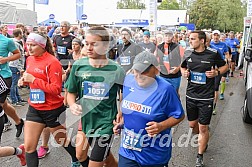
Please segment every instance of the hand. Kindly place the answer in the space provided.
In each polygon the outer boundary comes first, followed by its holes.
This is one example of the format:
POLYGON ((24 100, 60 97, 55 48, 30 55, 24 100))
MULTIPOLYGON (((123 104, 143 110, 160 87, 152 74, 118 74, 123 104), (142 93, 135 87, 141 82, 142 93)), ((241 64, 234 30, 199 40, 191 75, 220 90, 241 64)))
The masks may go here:
POLYGON ((123 124, 116 122, 116 120, 114 120, 113 123, 114 124, 113 131, 115 135, 120 135, 121 133, 121 129, 123 128, 123 124))
POLYGON ((4 63, 8 62, 8 57, 4 57, 0 56, 0 64, 6 64, 4 63))
POLYGON ((149 126, 145 128, 145 129, 150 137, 154 137, 162 131, 162 127, 161 123, 153 122, 154 121, 150 122, 149 122, 145 125, 149 126))
POLYGON ((73 114, 78 116, 82 114, 82 106, 75 103, 69 106, 69 107, 71 111, 73 114))
POLYGON ((22 81, 24 80, 22 76, 18 81, 18 85, 19 87, 22 86, 27 85, 27 82, 22 81))
POLYGON ((170 74, 176 74, 179 70, 181 68, 175 67, 171 67, 170 74))
POLYGON ((24 82, 33 83, 35 79, 35 77, 33 75, 26 72, 25 73, 24 71, 23 76, 22 78, 24 82))
POLYGON ((216 71, 217 72, 212 66, 211 71, 206 71, 205 73, 208 78, 213 78, 219 74, 216 75, 216 71))
POLYGON ((71 49, 67 49, 69 54, 73 53, 73 50, 71 49))
POLYGON ((189 70, 187 70, 189 69, 185 70, 183 74, 182 73, 183 77, 188 78, 190 74, 189 70))

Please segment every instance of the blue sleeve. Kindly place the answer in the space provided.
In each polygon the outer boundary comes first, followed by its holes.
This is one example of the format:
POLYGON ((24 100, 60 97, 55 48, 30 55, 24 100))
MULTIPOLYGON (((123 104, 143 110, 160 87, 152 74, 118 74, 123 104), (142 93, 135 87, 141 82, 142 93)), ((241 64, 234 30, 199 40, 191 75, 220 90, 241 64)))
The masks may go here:
POLYGON ((55 27, 53 27, 53 29, 52 27, 48 33, 48 36, 51 38, 52 37, 55 30, 55 27))
POLYGON ((174 88, 170 85, 167 90, 165 96, 167 97, 165 98, 164 98, 166 102, 165 113, 168 117, 169 119, 169 117, 173 117, 173 118, 177 119, 181 118, 184 114, 184 111, 180 100, 174 88))
POLYGON ((236 38, 235 40, 238 46, 239 44, 240 46, 240 43, 236 38))
POLYGON ((224 48, 223 46, 224 53, 228 52, 228 48, 226 44, 224 42, 224 48))

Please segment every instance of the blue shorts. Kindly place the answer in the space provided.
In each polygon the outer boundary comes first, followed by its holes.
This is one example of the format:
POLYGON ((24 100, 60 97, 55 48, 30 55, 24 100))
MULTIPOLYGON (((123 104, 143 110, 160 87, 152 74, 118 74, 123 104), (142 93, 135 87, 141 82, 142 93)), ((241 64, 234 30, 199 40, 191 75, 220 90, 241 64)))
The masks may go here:
POLYGON ((181 77, 177 77, 179 78, 163 78, 168 82, 177 90, 179 89, 181 81, 181 77))
POLYGON ((118 167, 168 167, 168 162, 164 164, 152 165, 142 165, 135 161, 124 157, 119 154, 119 158, 118 167))

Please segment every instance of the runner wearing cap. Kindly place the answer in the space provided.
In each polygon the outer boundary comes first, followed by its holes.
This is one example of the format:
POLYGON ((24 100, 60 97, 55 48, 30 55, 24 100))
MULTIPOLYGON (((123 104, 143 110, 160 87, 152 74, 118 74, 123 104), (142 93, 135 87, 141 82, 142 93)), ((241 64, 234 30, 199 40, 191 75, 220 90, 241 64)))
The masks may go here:
POLYGON ((150 42, 150 32, 148 31, 144 31, 143 36, 143 42, 140 42, 138 43, 140 47, 141 46, 145 51, 151 52, 149 53, 154 53, 156 49, 156 47, 154 43, 152 42, 150 42))
POLYGON ((175 90, 171 85, 162 78, 158 76, 158 61, 154 55, 146 51, 137 55, 134 61, 132 69, 133 69, 133 74, 128 74, 125 79, 123 87, 123 100, 121 105, 121 109, 123 114, 123 121, 119 122, 114 122, 115 125, 113 130, 115 134, 119 134, 122 127, 122 138, 119 153, 119 167, 167 167, 171 154, 172 149, 171 144, 171 136, 170 129, 184 119, 184 112, 181 103, 175 90))
POLYGON ((160 76, 173 85, 179 96, 179 89, 181 81, 181 75, 180 68, 181 58, 183 54, 183 51, 184 49, 176 43, 173 42, 173 37, 174 39, 173 32, 169 31, 167 32, 165 32, 164 38, 164 42, 158 45, 157 55, 159 60, 161 70, 160 72, 160 76))
MULTIPOLYGON (((228 61, 230 58, 227 45, 226 44, 226 43, 220 41, 220 31, 218 30, 214 30, 212 33, 213 40, 210 42, 210 46, 211 48, 215 48, 219 51, 222 58, 224 60, 228 63, 228 61)), ((227 72, 222 75, 215 78, 215 96, 214 105, 213 114, 216 115, 216 106, 218 98, 221 100, 225 99, 224 98, 224 93, 226 84, 225 82, 227 74, 227 72), (221 82, 221 87, 220 96, 219 94, 219 90, 220 80, 221 82)))

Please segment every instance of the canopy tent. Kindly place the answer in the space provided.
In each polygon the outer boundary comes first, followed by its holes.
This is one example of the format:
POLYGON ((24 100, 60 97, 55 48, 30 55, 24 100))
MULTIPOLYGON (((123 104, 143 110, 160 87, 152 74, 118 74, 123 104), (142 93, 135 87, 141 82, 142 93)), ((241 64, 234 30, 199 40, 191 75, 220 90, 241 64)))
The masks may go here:
POLYGON ((47 26, 51 26, 58 25, 59 27, 60 23, 54 19, 48 19, 43 21, 37 24, 40 25, 47 26))
POLYGON ((145 27, 149 26, 149 24, 148 20, 134 19, 123 19, 122 22, 118 23, 115 23, 114 26, 117 27, 145 27))

